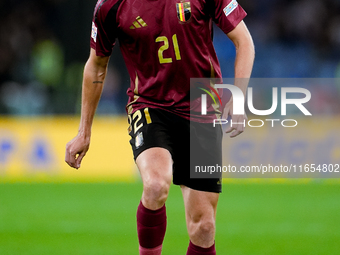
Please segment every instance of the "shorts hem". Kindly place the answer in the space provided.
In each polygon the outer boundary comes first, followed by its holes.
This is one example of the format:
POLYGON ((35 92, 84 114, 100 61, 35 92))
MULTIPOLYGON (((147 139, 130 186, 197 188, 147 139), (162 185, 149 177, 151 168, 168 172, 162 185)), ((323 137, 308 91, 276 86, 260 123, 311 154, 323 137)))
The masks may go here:
POLYGON ((222 189, 221 185, 214 187, 200 187, 189 183, 181 182, 174 182, 173 180, 173 184, 176 185, 180 186, 182 185, 194 190, 206 192, 215 193, 222 193, 222 189))
POLYGON ((133 151, 134 156, 134 160, 135 162, 137 158, 140 154, 148 149, 153 148, 162 148, 168 150, 172 157, 174 156, 172 155, 170 147, 157 145, 147 145, 149 146, 145 146, 144 145, 143 150, 137 151, 133 151))

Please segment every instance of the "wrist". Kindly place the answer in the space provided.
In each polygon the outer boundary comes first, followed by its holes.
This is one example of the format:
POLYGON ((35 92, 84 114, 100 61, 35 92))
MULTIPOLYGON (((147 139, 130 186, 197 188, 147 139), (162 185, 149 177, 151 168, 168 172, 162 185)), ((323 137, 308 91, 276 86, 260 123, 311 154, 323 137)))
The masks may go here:
POLYGON ((87 130, 79 129, 78 132, 78 136, 81 137, 86 140, 90 140, 91 136, 91 130, 87 130))

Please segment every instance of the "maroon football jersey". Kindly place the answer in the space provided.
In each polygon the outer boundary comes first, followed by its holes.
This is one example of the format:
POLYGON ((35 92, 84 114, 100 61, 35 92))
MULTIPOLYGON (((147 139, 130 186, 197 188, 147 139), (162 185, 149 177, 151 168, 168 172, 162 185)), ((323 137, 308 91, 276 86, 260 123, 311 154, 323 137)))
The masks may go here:
POLYGON ((211 38, 213 20, 226 34, 231 31, 242 21, 246 14, 236 0, 99 0, 96 5, 92 24, 91 47, 96 50, 97 56, 109 56, 117 38, 131 79, 131 85, 127 92, 129 99, 126 111, 130 114, 139 109, 146 107, 161 108, 186 118, 190 118, 190 78, 221 78, 221 71, 211 38))

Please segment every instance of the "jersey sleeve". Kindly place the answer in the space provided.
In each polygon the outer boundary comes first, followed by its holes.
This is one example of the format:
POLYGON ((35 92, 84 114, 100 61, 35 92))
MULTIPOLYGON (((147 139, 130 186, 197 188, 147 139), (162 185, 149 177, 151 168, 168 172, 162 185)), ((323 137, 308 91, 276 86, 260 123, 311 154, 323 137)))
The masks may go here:
POLYGON ((232 31, 244 18, 247 15, 243 8, 238 4, 237 0, 211 0, 209 1, 214 1, 214 7, 212 12, 213 20, 220 29, 226 34, 232 31))
POLYGON ((94 13, 92 21, 92 26, 90 46, 96 51, 96 56, 110 56, 117 37, 117 30, 116 13, 114 9, 109 5, 107 1, 103 0, 98 0, 94 13))

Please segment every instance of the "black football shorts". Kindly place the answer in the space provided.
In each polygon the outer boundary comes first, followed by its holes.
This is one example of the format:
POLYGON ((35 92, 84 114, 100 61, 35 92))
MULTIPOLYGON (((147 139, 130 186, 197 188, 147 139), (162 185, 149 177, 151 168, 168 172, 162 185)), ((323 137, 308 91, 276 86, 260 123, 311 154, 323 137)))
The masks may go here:
POLYGON ((135 112, 129 116, 129 134, 131 137, 130 143, 133 149, 134 159, 145 150, 155 147, 160 147, 166 149, 171 153, 173 161, 173 183, 176 185, 184 185, 195 190, 219 193, 221 192, 221 175, 214 175, 214 178, 190 178, 190 172, 195 165, 202 165, 202 159, 206 158, 210 165, 222 165, 222 132, 221 128, 213 128, 211 123, 204 124, 200 123, 194 123, 173 113, 161 109, 153 108, 145 108, 135 112), (190 148, 194 147, 195 155, 190 157, 190 148))

